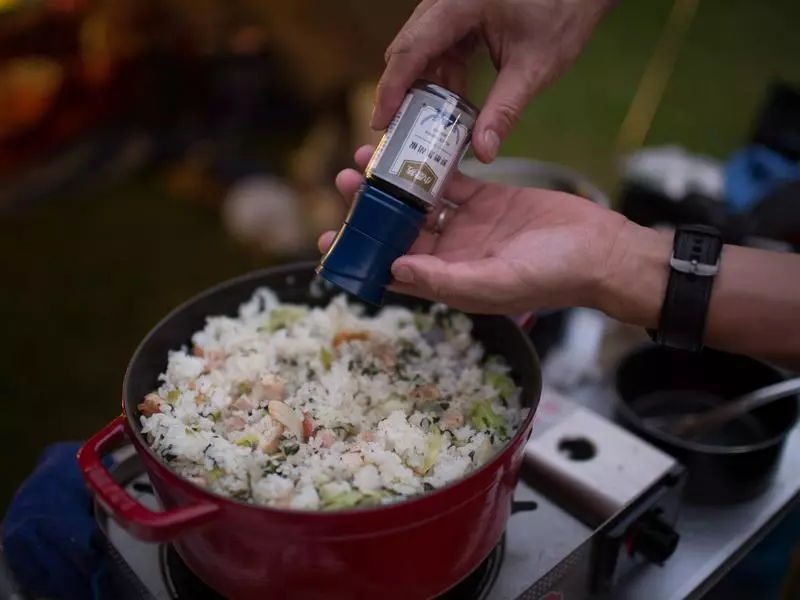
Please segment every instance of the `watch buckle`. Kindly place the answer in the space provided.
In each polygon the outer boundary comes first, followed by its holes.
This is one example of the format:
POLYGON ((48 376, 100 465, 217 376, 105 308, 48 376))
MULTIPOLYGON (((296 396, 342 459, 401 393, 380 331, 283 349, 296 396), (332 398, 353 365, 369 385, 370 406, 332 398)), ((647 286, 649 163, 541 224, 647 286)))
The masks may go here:
POLYGON ((719 259, 712 265, 700 263, 695 259, 690 260, 682 259, 678 259, 673 252, 670 258, 670 267, 675 270, 681 273, 703 277, 714 277, 719 273, 720 265, 719 259))

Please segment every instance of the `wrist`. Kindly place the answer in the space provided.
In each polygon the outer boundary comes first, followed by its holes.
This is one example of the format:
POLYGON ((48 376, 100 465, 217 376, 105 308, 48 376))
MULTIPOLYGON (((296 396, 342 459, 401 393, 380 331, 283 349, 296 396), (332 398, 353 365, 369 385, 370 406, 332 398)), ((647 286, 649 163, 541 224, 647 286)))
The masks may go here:
POLYGON ((661 232, 627 221, 621 228, 609 254, 605 269, 596 283, 594 308, 621 322, 647 328, 657 328, 669 278, 669 262, 674 237, 671 233, 661 232))

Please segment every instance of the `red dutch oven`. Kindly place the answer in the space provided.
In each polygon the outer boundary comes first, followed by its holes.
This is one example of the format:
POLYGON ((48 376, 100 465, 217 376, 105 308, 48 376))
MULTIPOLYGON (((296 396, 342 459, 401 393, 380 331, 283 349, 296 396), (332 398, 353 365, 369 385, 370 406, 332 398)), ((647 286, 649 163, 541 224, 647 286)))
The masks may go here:
MULTIPOLYGON (((141 434, 137 404, 158 385, 158 375, 165 370, 168 351, 189 344, 192 333, 204 327, 207 315, 236 315, 239 307, 258 287, 270 287, 285 302, 324 305, 338 292, 314 284, 313 264, 296 264, 246 275, 206 291, 173 311, 148 334, 133 356, 124 379, 122 414, 83 445, 78 459, 88 485, 119 524, 144 541, 171 542, 190 569, 208 585, 230 600, 262 600, 266 598, 407 600, 432 598, 447 591, 476 569, 500 540, 510 514, 525 442, 529 438, 541 388, 540 366, 534 348, 525 333, 510 319, 497 316, 472 316, 475 336, 489 352, 505 356, 522 391, 522 405, 530 410, 515 438, 491 462, 462 479, 429 494, 392 505, 331 512, 304 512, 256 506, 215 495, 183 479, 157 458, 141 434), (152 511, 135 501, 111 476, 102 463, 103 456, 129 440, 135 446, 164 509, 162 513, 152 511)), ((426 306, 426 302, 393 294, 386 302, 411 308, 426 306)))

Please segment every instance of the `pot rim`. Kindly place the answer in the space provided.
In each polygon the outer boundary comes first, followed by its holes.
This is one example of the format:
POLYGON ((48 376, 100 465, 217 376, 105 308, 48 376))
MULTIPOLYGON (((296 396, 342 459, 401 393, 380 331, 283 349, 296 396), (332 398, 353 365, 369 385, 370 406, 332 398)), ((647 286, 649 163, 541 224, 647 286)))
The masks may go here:
MULTIPOLYGON (((620 370, 634 356, 646 351, 660 348, 654 344, 642 343, 627 352, 619 362, 614 371, 614 379, 615 409, 620 416, 632 426, 660 442, 688 451, 709 455, 724 456, 740 455, 782 445, 792 432, 800 419, 800 394, 789 396, 775 402, 788 402, 793 401, 795 409, 795 418, 782 432, 760 442, 746 445, 728 446, 719 446, 694 442, 670 435, 657 428, 647 426, 628 401, 623 399, 619 391, 620 370)), ((743 357, 765 367, 781 377, 785 377, 783 372, 779 369, 765 361, 747 356, 743 357)), ((727 354, 732 354, 723 351, 715 350, 727 354)))
MULTIPOLYGON (((289 276, 306 269, 313 271, 317 262, 304 261, 256 270, 221 282, 194 295, 171 310, 150 329, 137 346, 128 364, 123 378, 122 401, 122 413, 133 436, 132 442, 137 451, 144 450, 158 464, 183 485, 192 488, 213 502, 227 505, 261 510, 270 514, 325 519, 345 515, 356 515, 375 514, 394 509, 410 507, 432 498, 441 498, 485 475, 521 444, 523 435, 530 431, 538 401, 533 404, 518 430, 501 451, 485 464, 469 474, 433 491, 385 505, 350 508, 332 511, 287 509, 254 504, 228 497, 208 490, 187 480, 156 455, 141 433, 141 424, 136 420, 135 415, 127 410, 127 388, 133 365, 139 358, 145 345, 158 330, 175 316, 193 304, 228 287, 268 276, 289 276)), ((529 337, 511 317, 497 315, 484 315, 499 317, 509 322, 519 333, 534 360, 534 366, 540 369, 538 355, 529 337)), ((536 386, 535 395, 541 396, 542 381, 539 376, 536 386)), ((470 498, 482 492, 483 488, 470 498)))

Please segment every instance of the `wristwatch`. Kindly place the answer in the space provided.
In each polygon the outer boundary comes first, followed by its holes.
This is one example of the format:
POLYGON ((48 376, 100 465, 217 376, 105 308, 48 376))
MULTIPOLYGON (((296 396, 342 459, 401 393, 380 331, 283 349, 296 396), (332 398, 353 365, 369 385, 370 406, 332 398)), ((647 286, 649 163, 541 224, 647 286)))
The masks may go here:
POLYGON ((712 227, 695 225, 691 226, 679 226, 675 231, 672 254, 669 261, 670 272, 657 330, 648 330, 650 337, 658 344, 682 350, 697 351, 702 349, 707 315, 715 277, 719 272, 721 255, 724 243, 721 234, 712 227))

